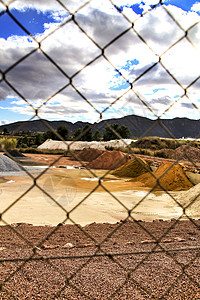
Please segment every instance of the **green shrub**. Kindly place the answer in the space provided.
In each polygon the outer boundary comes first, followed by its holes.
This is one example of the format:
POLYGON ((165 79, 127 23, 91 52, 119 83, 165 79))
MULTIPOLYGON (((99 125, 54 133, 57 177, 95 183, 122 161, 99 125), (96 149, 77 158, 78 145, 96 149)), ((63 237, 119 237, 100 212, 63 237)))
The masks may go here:
POLYGON ((71 154, 70 153, 63 150, 57 149, 52 150, 48 149, 40 149, 32 147, 27 147, 29 148, 18 148, 19 151, 23 153, 41 154, 53 154, 58 155, 71 156, 71 154))
POLYGON ((16 148, 17 144, 17 139, 13 138, 5 139, 7 138, 1 138, 0 141, 0 150, 3 151, 7 151, 14 150, 16 148))

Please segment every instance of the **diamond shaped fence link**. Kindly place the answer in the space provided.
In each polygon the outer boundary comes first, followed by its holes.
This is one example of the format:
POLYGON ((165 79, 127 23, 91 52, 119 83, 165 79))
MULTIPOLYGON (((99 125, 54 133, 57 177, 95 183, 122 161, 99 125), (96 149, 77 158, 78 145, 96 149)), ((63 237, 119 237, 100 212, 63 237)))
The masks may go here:
MULTIPOLYGON (((99 178, 97 185, 73 207, 67 211, 51 194, 50 195, 38 181, 43 175, 47 174, 49 170, 55 163, 61 159, 62 155, 35 177, 14 158, 12 157, 24 172, 33 180, 32 185, 6 208, 1 213, 1 220, 9 229, 32 249, 32 253, 25 258, 20 257, 0 259, 1 265, 10 262, 22 262, 19 266, 4 279, 0 281, 0 291, 4 292, 1 299, 22 299, 17 295, 16 291, 10 291, 6 284, 11 280, 14 280, 14 276, 25 267, 27 263, 39 261, 45 262, 66 278, 65 283, 54 296, 51 295, 49 299, 76 299, 69 296, 61 296, 66 288, 70 287, 74 290, 82 297, 89 299, 102 299, 85 290, 84 286, 81 287, 72 281, 83 269, 91 261, 97 258, 108 258, 113 265, 116 265, 125 271, 126 277, 110 295, 107 295, 105 299, 113 299, 126 285, 129 281, 142 290, 149 299, 165 299, 170 293, 182 277, 185 276, 200 290, 200 285, 198 281, 186 272, 187 270, 200 255, 199 246, 189 247, 173 248, 168 248, 163 245, 164 239, 184 217, 192 223, 196 229, 200 229, 199 223, 190 217, 187 213, 187 209, 197 201, 198 195, 187 205, 183 205, 169 192, 163 187, 160 181, 173 166, 180 161, 182 157, 178 157, 171 166, 158 178, 153 172, 149 171, 156 181, 155 186, 130 209, 112 192, 104 186, 103 180, 117 165, 121 163, 121 159, 99 178), (44 194, 52 200, 65 214, 64 220, 48 232, 37 244, 33 243, 19 230, 4 219, 4 214, 20 201, 31 191, 35 186, 44 194), (101 242, 77 223, 71 215, 76 210, 99 188, 100 187, 127 212, 127 217, 116 225, 114 229, 107 233, 101 242), (136 208, 155 190, 158 185, 182 210, 182 214, 158 237, 145 226, 142 222, 137 220, 133 215, 136 208), (181 270, 180 274, 170 285, 165 291, 161 293, 158 297, 137 279, 135 279, 131 276, 148 260, 151 255, 156 253, 162 253, 167 255, 181 270), (92 254, 75 255, 71 254, 65 255, 46 255, 42 251, 42 246, 59 231, 68 220, 77 228, 77 230, 81 233, 93 243, 94 250, 92 254), (154 245, 150 249, 126 251, 125 249, 118 253, 106 251, 104 245, 121 229, 128 224, 130 220, 153 240, 154 245), (87 260, 69 276, 53 263, 54 260, 59 260, 66 259, 72 261, 78 258, 87 260), (136 264, 134 268, 128 268, 122 264, 119 257, 127 256, 144 255, 144 257, 136 264), (179 262, 173 254, 178 252, 197 250, 196 255, 186 264, 179 262)), ((93 177, 98 177, 96 173, 81 161, 71 148, 75 141, 73 141, 68 145, 64 139, 44 120, 40 116, 40 109, 54 98, 57 95, 69 86, 73 88, 76 92, 99 116, 95 124, 80 134, 76 140, 78 140, 89 130, 103 118, 104 113, 112 107, 118 102, 131 90, 139 101, 157 118, 157 122, 143 134, 140 138, 147 136, 158 124, 171 138, 176 139, 166 126, 165 126, 160 118, 176 104, 172 103, 162 114, 158 115, 154 111, 134 87, 135 83, 157 66, 161 66, 173 80, 183 90, 183 94, 175 102, 179 102, 185 95, 197 111, 199 108, 190 98, 186 91, 200 79, 200 75, 188 84, 186 89, 164 64, 162 60, 163 56, 184 39, 186 39, 195 49, 195 45, 189 37, 189 32, 200 23, 197 22, 185 30, 164 4, 162 0, 143 13, 133 21, 129 19, 113 0, 108 0, 120 15, 130 23, 129 27, 113 38, 103 47, 96 42, 79 23, 76 18, 76 14, 82 9, 94 1, 90 0, 80 4, 73 13, 68 8, 68 4, 61 0, 54 0, 69 14, 69 18, 59 25, 39 42, 30 32, 10 11, 9 6, 16 0, 8 1, 0 0, 0 2, 5 8, 0 15, 8 14, 12 19, 38 46, 11 65, 4 71, 0 70, 1 76, 0 83, 5 82, 33 111, 33 115, 30 120, 36 117, 42 121, 45 126, 55 134, 66 145, 67 149, 64 154, 70 153, 93 177), (7 74, 26 59, 35 53, 36 51, 40 51, 48 60, 54 66, 67 78, 67 83, 46 99, 36 109, 29 101, 7 78, 7 74), (62 27, 71 22, 77 26, 82 33, 100 50, 100 54, 91 60, 72 75, 70 77, 55 60, 42 49, 42 43, 62 27), (87 67, 102 57, 106 60, 117 73, 130 87, 101 111, 93 104, 73 82, 73 79, 87 67), (106 54, 106 49, 130 31, 133 31, 144 45, 159 59, 131 82, 127 77, 111 62, 106 54), (136 30, 135 25, 141 18, 148 14, 159 6, 166 12, 171 19, 183 33, 181 37, 166 49, 162 54, 158 55, 141 34, 136 30)), ((117 131, 105 120, 103 120, 104 123, 118 138, 122 138, 117 131)), ((137 161, 137 157, 125 140, 124 144, 129 150, 127 157, 130 153, 137 161)), ((185 149, 185 154, 189 160, 198 170, 198 167, 185 149)), ((145 164, 139 162, 146 168, 145 164)), ((187 147, 188 150, 192 142, 187 147)), ((11 157, 7 151, 7 155, 11 157)), ((20 130, 25 126, 23 125, 20 130)))

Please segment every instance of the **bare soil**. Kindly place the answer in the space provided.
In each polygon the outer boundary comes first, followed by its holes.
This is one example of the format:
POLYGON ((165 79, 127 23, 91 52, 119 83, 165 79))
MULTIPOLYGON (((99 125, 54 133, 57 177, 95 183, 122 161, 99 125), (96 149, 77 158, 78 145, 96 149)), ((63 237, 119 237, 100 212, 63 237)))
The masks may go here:
MULTIPOLYGON (((10 226, 0 226, 0 300, 33 300, 90 299, 105 300, 109 299, 122 300, 148 299, 181 300, 200 300, 200 257, 199 253, 200 235, 200 220, 184 220, 178 221, 174 219, 166 221, 160 220, 155 220, 151 222, 129 219, 124 219, 116 223, 92 223, 85 226, 76 225, 42 226, 35 226, 31 224, 17 223, 10 226)), ((57 167, 72 166, 81 166, 80 162, 73 161, 68 157, 63 157, 52 155, 26 154, 28 160, 48 165, 52 164, 57 167)), ((92 182, 80 181, 82 185, 82 191, 96 184, 92 182)), ((114 195, 116 195, 115 189, 121 189, 123 184, 116 181, 112 183, 114 195)), ((152 158, 153 163, 167 161, 152 158)), ((16 190, 12 192, 17 193, 17 178, 13 185, 16 190)), ((105 187, 111 188, 111 183, 105 182, 105 187)), ((96 210, 96 214, 99 215, 99 206, 96 210)), ((104 198, 103 192, 99 197, 104 198)), ((26 183, 26 190, 30 183, 26 183)), ((37 202, 36 195, 33 202, 37 202)), ((124 184, 131 185, 130 181, 124 184)), ((52 206, 52 212, 56 208, 52 206)))
POLYGON ((73 157, 69 157, 60 155, 46 154, 27 154, 26 152, 25 157, 24 159, 20 158, 18 159, 25 163, 28 162, 34 162, 38 164, 50 166, 62 167, 69 166, 82 166, 82 164, 78 161, 74 160, 73 157))
POLYGON ((200 299, 200 261, 199 254, 200 232, 200 221, 164 221, 157 220, 153 222, 129 221, 112 224, 98 224, 94 223, 83 227, 71 225, 64 225, 56 227, 46 226, 33 226, 29 224, 13 224, 12 228, 24 237, 15 234, 8 226, 0 226, 0 251, 1 255, 0 274, 2 285, 0 296, 1 300, 10 299, 58 299, 131 299, 163 299, 168 300, 173 299, 200 299), (161 245, 156 245, 158 240, 161 245))
MULTIPOLYGON (((27 157, 23 160, 26 161, 30 161, 34 162, 39 163, 42 165, 48 165, 52 164, 52 165, 57 167, 68 166, 83 166, 83 164, 87 165, 88 161, 83 159, 82 163, 74 159, 74 157, 64 157, 61 155, 41 154, 27 154, 26 152, 25 156, 27 157)), ((137 155, 137 157, 140 157, 146 160, 150 165, 154 167, 158 167, 165 162, 173 162, 177 161, 173 159, 169 159, 154 157, 142 155, 137 155)), ((183 166, 186 171, 190 171, 194 172, 199 173, 200 169, 200 163, 196 161, 195 162, 187 160, 180 160, 179 163, 182 163, 183 166)))

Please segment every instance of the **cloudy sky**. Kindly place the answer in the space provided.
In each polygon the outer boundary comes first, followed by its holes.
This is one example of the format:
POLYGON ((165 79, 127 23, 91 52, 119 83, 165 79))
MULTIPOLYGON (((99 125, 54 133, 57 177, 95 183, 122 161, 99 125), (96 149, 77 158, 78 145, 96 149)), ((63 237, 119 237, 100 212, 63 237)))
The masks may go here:
POLYGON ((0 0, 0 124, 9 123, 21 120, 28 120, 35 116, 35 109, 38 109, 38 116, 49 120, 86 121, 93 122, 97 121, 102 113, 102 119, 117 118, 132 114, 148 117, 152 119, 159 117, 163 118, 186 117, 193 119, 200 119, 200 62, 200 2, 193 0, 163 0, 164 5, 153 7, 159 0, 112 0, 94 0, 90 1, 78 0, 24 0, 16 1, 0 0), (113 4, 119 7, 122 13, 117 10, 113 4), (14 20, 21 23, 21 28, 14 20))

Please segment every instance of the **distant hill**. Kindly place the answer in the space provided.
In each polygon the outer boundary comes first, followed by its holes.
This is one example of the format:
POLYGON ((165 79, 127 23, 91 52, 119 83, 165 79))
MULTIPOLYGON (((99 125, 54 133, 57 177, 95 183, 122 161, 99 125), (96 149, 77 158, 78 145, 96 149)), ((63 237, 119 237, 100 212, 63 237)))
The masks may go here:
POLYGON ((116 124, 127 126, 129 129, 131 134, 131 138, 137 138, 143 136, 171 137, 169 132, 176 138, 189 137, 194 138, 199 136, 200 132, 200 120, 192 120, 187 118, 183 118, 165 119, 155 121, 147 118, 134 115, 130 115, 121 118, 102 121, 96 124, 91 124, 87 122, 80 122, 73 123, 66 121, 55 121, 41 120, 25 121, 17 122, 0 126, 0 131, 2 131, 5 127, 10 133, 15 132, 17 133, 22 131, 35 133, 38 132, 42 133, 49 130, 49 126, 56 130, 59 125, 64 125, 68 128, 70 135, 73 135, 77 129, 82 128, 87 124, 91 125, 94 133, 97 129, 102 133, 105 128, 107 123, 110 124, 116 124))

